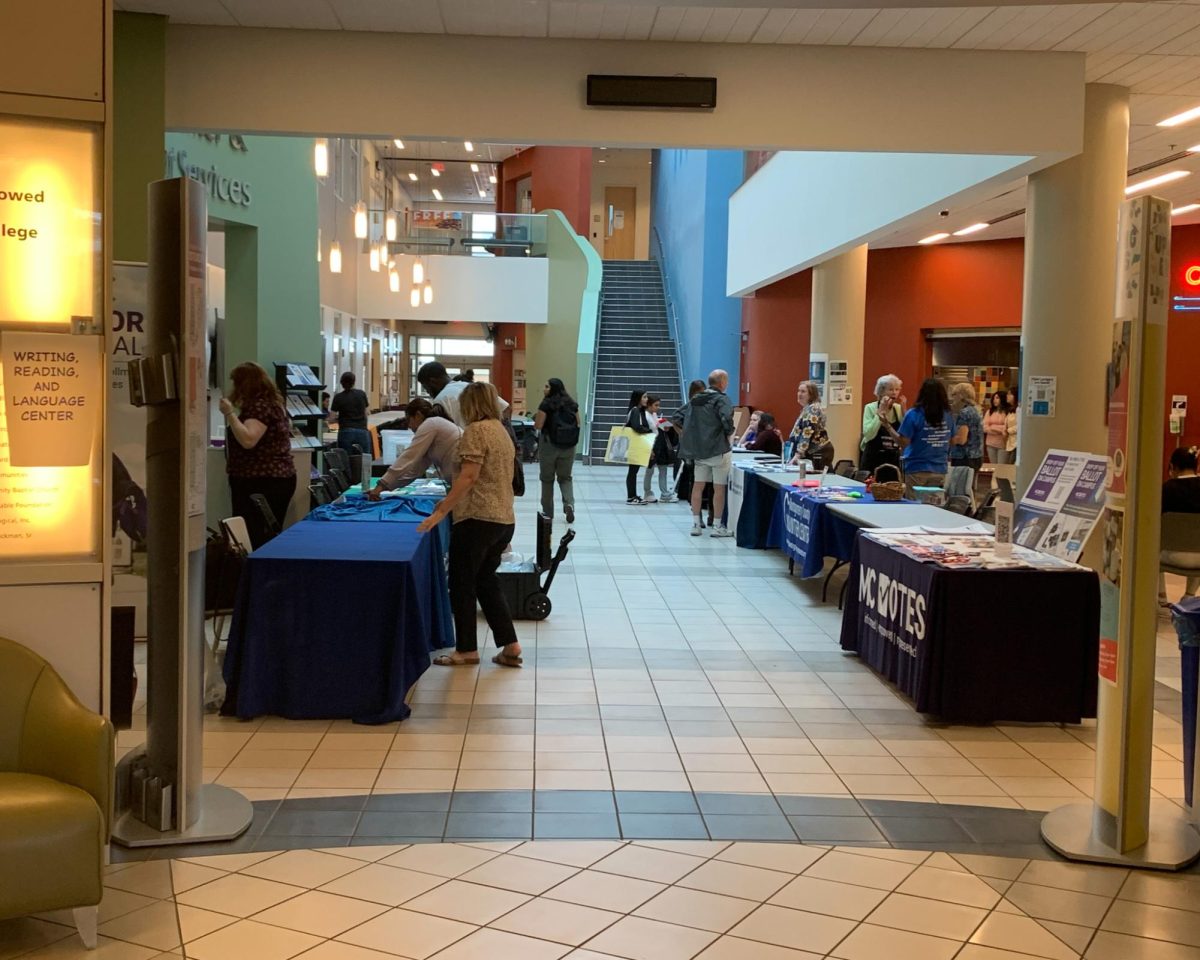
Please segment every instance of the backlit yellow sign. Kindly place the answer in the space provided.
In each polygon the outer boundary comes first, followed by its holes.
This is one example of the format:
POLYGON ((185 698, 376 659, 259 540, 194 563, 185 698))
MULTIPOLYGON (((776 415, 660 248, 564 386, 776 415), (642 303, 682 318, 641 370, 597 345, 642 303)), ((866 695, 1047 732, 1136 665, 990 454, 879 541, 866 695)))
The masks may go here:
POLYGON ((101 231, 96 173, 98 136, 91 128, 0 117, 0 325, 42 325, 67 327, 72 317, 94 317, 100 299, 98 286, 101 231))

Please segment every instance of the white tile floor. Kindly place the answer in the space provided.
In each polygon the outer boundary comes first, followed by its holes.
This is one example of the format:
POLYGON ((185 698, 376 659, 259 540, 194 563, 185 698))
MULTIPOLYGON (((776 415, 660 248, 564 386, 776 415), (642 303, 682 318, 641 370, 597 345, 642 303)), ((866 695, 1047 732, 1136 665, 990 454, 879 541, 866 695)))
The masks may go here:
MULTIPOLYGON (((261 801, 440 793, 496 799, 531 790, 576 796, 615 790, 668 836, 677 824, 664 803, 694 792, 708 797, 708 832, 758 799, 811 805, 791 820, 798 833, 818 819, 837 831, 859 827, 821 804, 878 799, 1039 810, 1091 794, 1094 726, 955 727, 926 723, 885 684, 837 649, 837 609, 820 603, 815 584, 789 578, 781 555, 738 550, 731 542, 687 537, 688 512, 681 506, 625 507, 620 470, 578 468, 578 540, 551 593, 556 609, 544 624, 521 623, 526 668, 431 669, 413 690, 413 718, 385 728, 267 718, 249 724, 209 717, 205 733, 206 774, 261 801)), ((547 958, 650 960, 936 960, 1200 960, 1200 877, 1134 873, 1017 857, 938 852, 936 835, 924 850, 696 840, 591 839, 337 846, 116 864, 107 873, 99 953, 85 954, 63 915, 0 923, 0 957, 95 957, 123 960, 186 956, 209 960, 333 960, 547 958)), ((1181 795, 1181 731, 1168 698, 1156 715, 1154 785, 1157 802, 1174 805, 1181 795)), ((1165 621, 1160 636, 1160 681, 1176 688, 1174 637, 1165 621)), ((505 814, 466 807, 458 815, 487 837, 505 814)), ((521 502, 518 549, 531 549, 533 497, 521 502)), ((130 730, 119 741, 133 747, 142 735, 130 730)))

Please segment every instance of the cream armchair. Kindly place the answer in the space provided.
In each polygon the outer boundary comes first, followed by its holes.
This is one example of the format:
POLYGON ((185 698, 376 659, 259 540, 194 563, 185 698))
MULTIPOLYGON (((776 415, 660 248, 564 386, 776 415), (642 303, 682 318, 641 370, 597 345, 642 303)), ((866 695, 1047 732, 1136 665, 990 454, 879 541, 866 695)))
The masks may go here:
POLYGON ((0 920, 71 907, 81 939, 88 948, 94 948, 104 865, 104 849, 109 837, 114 775, 114 735, 111 723, 82 706, 47 661, 19 644, 0 637, 0 920))

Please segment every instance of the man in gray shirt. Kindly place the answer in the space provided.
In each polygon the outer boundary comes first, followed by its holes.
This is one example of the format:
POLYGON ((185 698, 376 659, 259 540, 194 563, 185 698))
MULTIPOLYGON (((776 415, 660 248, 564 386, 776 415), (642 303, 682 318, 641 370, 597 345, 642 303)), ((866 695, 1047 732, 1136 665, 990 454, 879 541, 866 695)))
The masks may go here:
POLYGON ((679 453, 680 459, 694 462, 694 479, 691 496, 693 520, 691 536, 702 536, 704 526, 701 517, 701 506, 706 484, 713 483, 713 516, 719 519, 711 532, 711 537, 722 538, 733 536, 722 519, 731 464, 731 437, 734 431, 732 407, 725 393, 729 379, 726 371, 717 368, 708 375, 708 388, 694 397, 672 420, 682 429, 679 453))

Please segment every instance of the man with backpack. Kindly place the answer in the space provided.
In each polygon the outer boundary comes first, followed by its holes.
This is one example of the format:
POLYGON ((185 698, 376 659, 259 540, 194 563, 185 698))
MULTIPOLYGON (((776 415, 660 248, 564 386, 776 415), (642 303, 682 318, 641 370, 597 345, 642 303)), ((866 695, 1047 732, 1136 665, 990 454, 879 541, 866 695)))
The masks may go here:
POLYGON ((539 449, 542 513, 551 519, 554 514, 554 480, 558 481, 562 493, 564 513, 568 524, 574 523, 575 516, 572 474, 576 448, 581 435, 581 417, 578 405, 566 391, 563 381, 557 378, 550 378, 544 388, 544 397, 534 417, 534 425, 539 434, 539 449))

